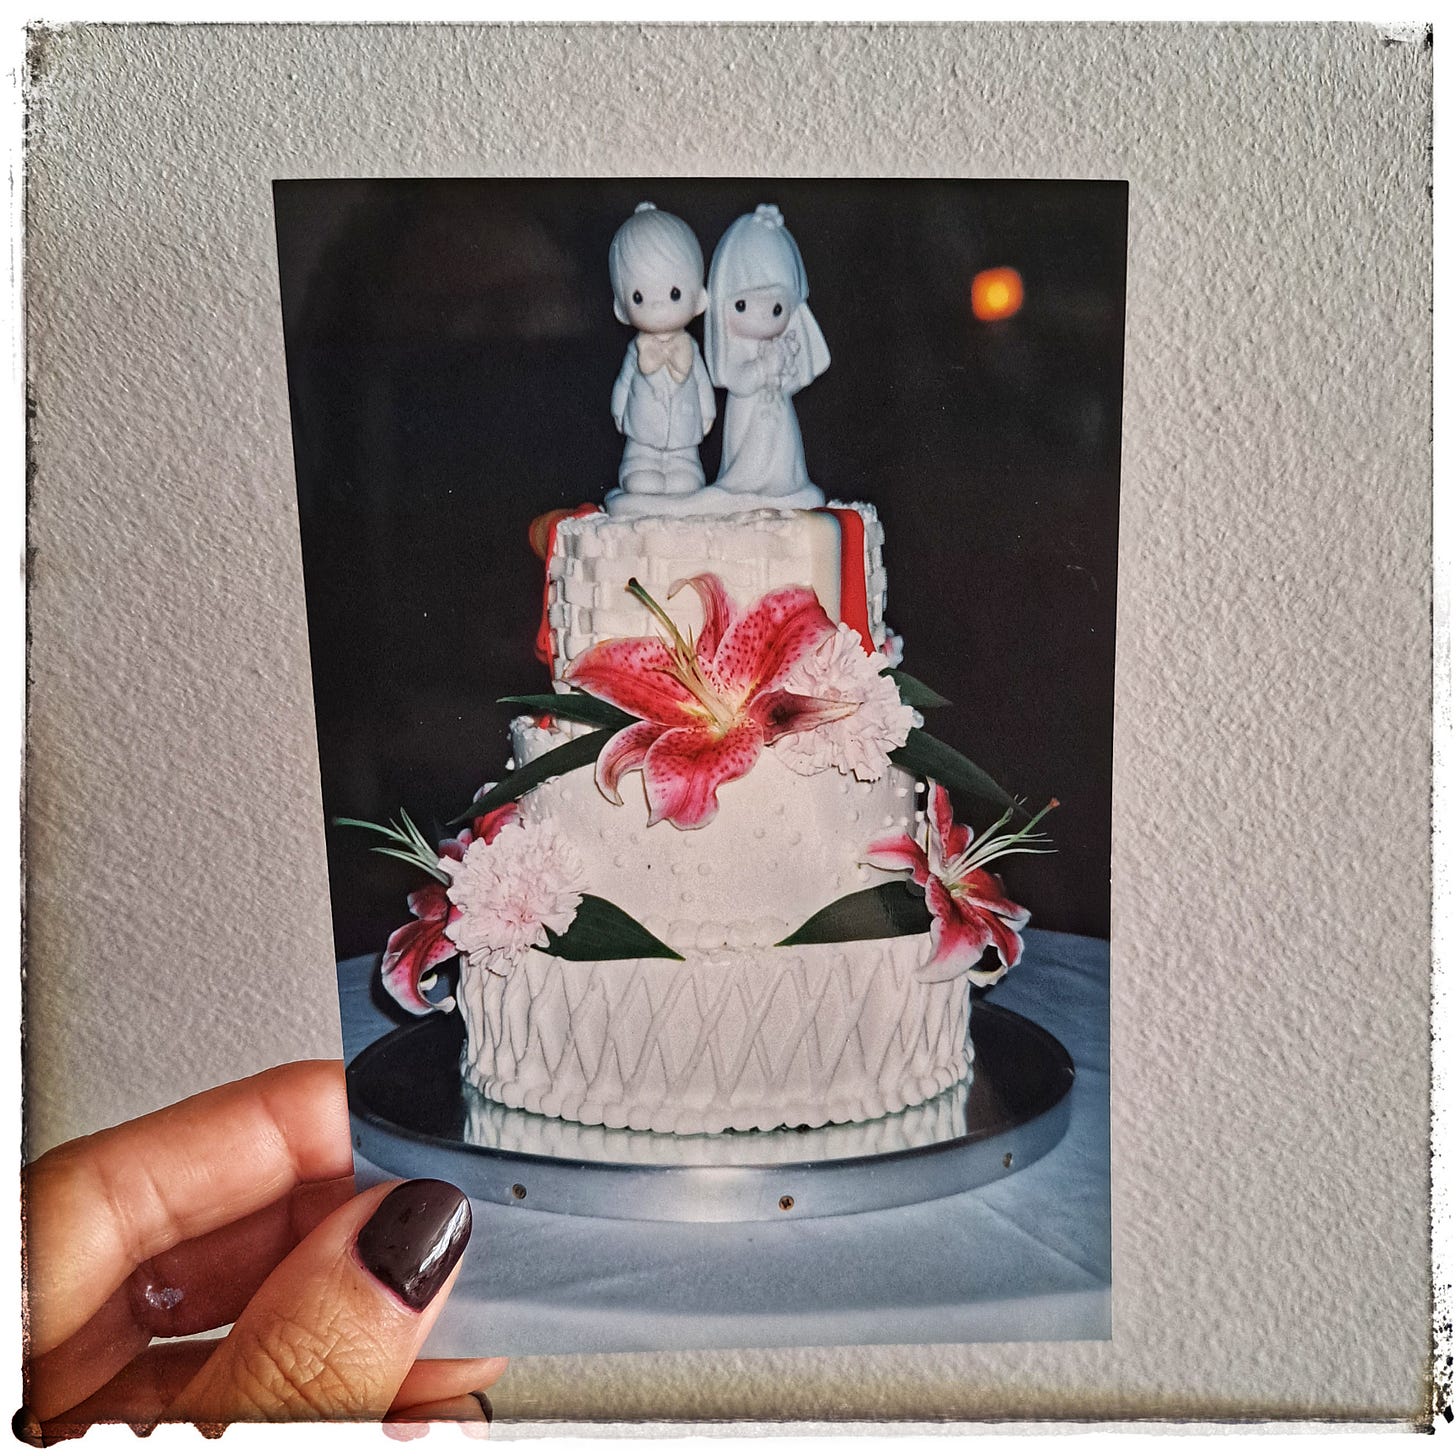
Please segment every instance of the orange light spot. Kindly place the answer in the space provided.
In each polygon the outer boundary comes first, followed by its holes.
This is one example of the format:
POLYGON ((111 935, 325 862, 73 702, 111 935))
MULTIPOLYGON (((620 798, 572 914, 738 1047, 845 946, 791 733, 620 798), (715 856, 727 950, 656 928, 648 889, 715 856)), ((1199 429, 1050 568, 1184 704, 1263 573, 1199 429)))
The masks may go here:
POLYGON ((971 286, 971 305, 974 316, 981 321, 992 321, 1011 317, 1019 311, 1024 301, 1024 289, 1020 274, 1014 268, 1000 267, 984 270, 974 276, 971 286))

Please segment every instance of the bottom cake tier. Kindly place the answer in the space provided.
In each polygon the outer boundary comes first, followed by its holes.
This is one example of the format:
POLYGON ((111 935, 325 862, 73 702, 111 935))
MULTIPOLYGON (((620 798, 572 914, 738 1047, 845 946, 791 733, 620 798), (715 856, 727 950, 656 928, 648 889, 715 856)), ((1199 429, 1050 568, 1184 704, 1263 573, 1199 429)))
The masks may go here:
POLYGON ((969 989, 964 978, 927 982, 916 975, 929 959, 929 936, 904 936, 874 941, 692 952, 686 960, 573 961, 531 951, 519 968, 505 977, 463 966, 456 998, 468 1032, 462 1059, 463 1078, 497 1103, 591 1125, 686 1134, 820 1125, 876 1118, 926 1101, 970 1074, 969 989))

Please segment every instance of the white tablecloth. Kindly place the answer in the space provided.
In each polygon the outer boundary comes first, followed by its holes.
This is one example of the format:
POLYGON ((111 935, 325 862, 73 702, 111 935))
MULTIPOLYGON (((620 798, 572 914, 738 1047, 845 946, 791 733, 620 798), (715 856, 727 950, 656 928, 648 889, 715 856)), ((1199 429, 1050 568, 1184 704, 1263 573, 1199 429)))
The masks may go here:
MULTIPOLYGON (((991 993, 992 1000, 1041 1024, 1068 1048, 1076 1067, 1067 1135, 1048 1155, 1020 1172, 974 1191, 907 1208, 782 1223, 678 1224, 575 1217, 473 1200, 474 1231, 457 1288, 425 1348, 426 1355, 539 1354, 702 1348, 1109 1338, 1111 1334, 1107 942, 1031 929, 1022 963, 991 993)), ((368 995, 377 957, 342 962, 340 980, 346 1060, 398 1023, 368 995)), ((360 1161, 361 1186, 390 1175, 360 1161)))

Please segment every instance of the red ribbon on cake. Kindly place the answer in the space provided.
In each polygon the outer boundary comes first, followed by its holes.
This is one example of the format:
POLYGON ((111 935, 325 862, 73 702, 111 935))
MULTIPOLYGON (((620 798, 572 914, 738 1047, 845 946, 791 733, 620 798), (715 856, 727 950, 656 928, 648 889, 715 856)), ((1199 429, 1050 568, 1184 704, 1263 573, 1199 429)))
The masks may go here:
POLYGON ((853 508, 825 506, 819 512, 835 517, 840 528, 840 620, 856 631, 867 654, 875 649, 870 633, 867 582, 868 562, 865 550, 864 518, 853 508))

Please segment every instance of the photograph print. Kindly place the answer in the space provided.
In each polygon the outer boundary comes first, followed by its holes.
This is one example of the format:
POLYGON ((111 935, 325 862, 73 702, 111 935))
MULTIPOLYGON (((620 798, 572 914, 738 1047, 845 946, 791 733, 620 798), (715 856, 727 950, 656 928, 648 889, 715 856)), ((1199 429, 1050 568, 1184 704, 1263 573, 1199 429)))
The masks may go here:
POLYGON ((1121 181, 461 180, 278 181, 274 201, 332 915, 358 1180, 445 1178, 469 1194, 478 1237, 424 1353, 447 1356, 693 1348, 1111 1338, 1109 860, 1127 190, 1121 181))

